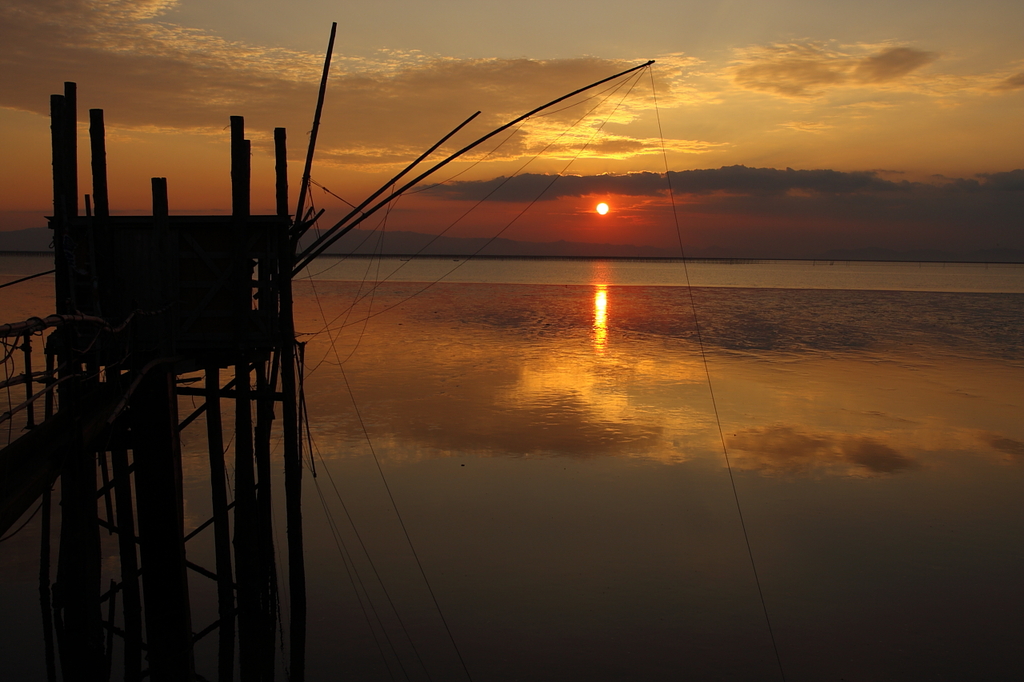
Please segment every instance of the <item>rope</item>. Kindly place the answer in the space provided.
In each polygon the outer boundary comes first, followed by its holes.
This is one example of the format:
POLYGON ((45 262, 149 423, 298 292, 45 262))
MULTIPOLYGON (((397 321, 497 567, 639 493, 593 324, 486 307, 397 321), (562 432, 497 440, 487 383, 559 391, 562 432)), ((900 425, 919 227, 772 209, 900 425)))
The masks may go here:
POLYGON ((713 384, 693 295, 693 290, 690 282, 678 215, 672 186, 667 154, 660 116, 652 67, 650 73, 652 92, 661 143, 670 202, 684 273, 697 339, 724 457, 726 463, 735 504, 752 570, 775 657, 781 678, 785 682, 786 678, 756 565, 746 526, 724 435, 723 427, 714 392, 713 384))

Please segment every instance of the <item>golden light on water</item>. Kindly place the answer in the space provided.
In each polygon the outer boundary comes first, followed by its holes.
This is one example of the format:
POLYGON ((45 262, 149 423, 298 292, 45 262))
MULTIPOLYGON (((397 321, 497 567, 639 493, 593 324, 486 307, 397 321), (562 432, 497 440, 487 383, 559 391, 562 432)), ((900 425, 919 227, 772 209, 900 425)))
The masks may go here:
POLYGON ((594 345, 595 349, 599 354, 604 352, 607 344, 607 289, 606 285, 598 285, 594 295, 594 321, 593 325, 594 333, 594 345))
POLYGON ((602 202, 596 206, 596 210, 598 214, 603 215, 607 214, 609 211, 609 207, 607 203, 602 202))

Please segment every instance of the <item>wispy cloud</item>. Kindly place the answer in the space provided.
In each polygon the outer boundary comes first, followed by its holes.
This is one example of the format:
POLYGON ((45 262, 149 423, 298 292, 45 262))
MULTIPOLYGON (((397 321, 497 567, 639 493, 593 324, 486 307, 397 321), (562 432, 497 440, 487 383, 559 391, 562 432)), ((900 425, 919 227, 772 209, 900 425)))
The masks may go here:
MULTIPOLYGON (((59 91, 62 80, 78 80, 82 96, 105 107, 109 126, 149 130, 173 129, 204 133, 221 129, 230 115, 245 114, 255 129, 283 125, 293 130, 306 129, 322 62, 322 55, 229 40, 166 20, 177 0, 12 0, 0 9, 6 39, 0 43, 0 64, 4 69, 5 87, 0 90, 0 106, 46 114, 50 92, 59 91)), ((368 58, 335 53, 329 101, 343 96, 344 107, 328 107, 320 145, 325 162, 370 170, 406 161, 464 117, 478 109, 484 112, 469 132, 498 125, 547 100, 635 64, 625 61, 589 57, 552 60, 512 59, 457 59, 414 51, 382 50, 368 58)), ((646 153, 653 147, 648 137, 632 137, 621 129, 655 106, 649 80, 640 73, 635 81, 613 83, 535 121, 492 158, 509 158, 545 149, 555 157, 576 155, 585 143, 583 157, 619 159, 646 153), (570 122, 600 103, 597 113, 582 125, 565 134, 570 122), (599 133, 598 126, 619 126, 599 133)), ((699 60, 675 53, 658 61, 659 105, 668 107, 707 100, 687 78, 699 60)), ((712 146, 710 141, 669 139, 665 144, 671 151, 700 152, 712 146)))
POLYGON ((1003 91, 1024 89, 1024 71, 1007 77, 995 85, 993 89, 1003 91))
POLYGON ((903 46, 857 46, 842 48, 819 42, 795 42, 753 47, 739 51, 732 67, 733 81, 742 88, 768 92, 788 97, 815 97, 832 88, 878 86, 901 81, 939 59, 936 53, 903 46))
POLYGON ((818 121, 790 121, 780 125, 781 129, 793 131, 819 134, 835 128, 833 125, 818 121))
MULTIPOLYGON (((719 193, 766 196, 783 195, 795 191, 835 194, 905 191, 913 188, 912 184, 904 181, 898 183, 883 179, 873 172, 843 172, 832 170, 796 170, 732 166, 715 169, 700 169, 670 173, 673 191, 678 194, 705 195, 719 193)), ((614 194, 624 196, 657 196, 667 194, 668 188, 664 173, 642 172, 619 175, 606 174, 589 176, 569 175, 560 178, 545 195, 544 199, 601 194, 614 194)), ((539 189, 550 184, 551 175, 526 173, 512 178, 501 177, 486 181, 457 181, 432 189, 431 193, 451 199, 477 200, 501 185, 500 201, 529 201, 535 197, 539 189)), ((985 180, 986 187, 994 181, 985 180)), ((978 181, 972 181, 980 188, 978 181)))

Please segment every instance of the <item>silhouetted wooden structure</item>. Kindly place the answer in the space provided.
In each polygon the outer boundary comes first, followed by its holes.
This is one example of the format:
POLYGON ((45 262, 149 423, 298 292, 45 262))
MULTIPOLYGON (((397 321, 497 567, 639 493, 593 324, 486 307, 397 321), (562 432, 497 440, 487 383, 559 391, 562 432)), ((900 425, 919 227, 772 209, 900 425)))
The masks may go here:
POLYGON ((277 212, 273 215, 250 215, 250 146, 241 117, 231 117, 231 216, 170 216, 166 180, 154 177, 152 216, 112 216, 108 205, 103 111, 90 110, 92 196, 86 196, 86 216, 78 213, 76 84, 66 82, 64 94, 51 97, 54 204, 50 225, 54 235, 56 315, 0 327, 3 337, 21 339, 26 373, 4 383, 25 383, 28 432, 0 453, 12 475, 2 483, 0 517, 4 530, 41 497, 43 510, 40 585, 51 680, 56 678, 53 656, 58 656, 64 680, 106 680, 111 674, 112 635, 123 638, 123 679, 196 680, 193 645, 214 631, 219 634, 218 679, 234 680, 236 631, 239 677, 247 681, 274 678, 278 611, 278 584, 273 543, 271 442, 275 417, 282 414, 289 541, 291 678, 302 680, 305 630, 304 581, 301 535, 301 472, 290 282, 294 260, 293 222, 289 214, 285 131, 276 129, 277 212), (209 454, 212 518, 185 536, 179 432, 204 414, 209 454), (219 618, 212 623, 194 624, 190 611, 189 580, 216 580, 219 618), (100 530, 118 534, 120 580, 101 586, 100 530), (49 535, 51 488, 60 477, 60 542, 55 582, 51 583, 49 535), (228 502, 222 410, 224 400, 233 402, 234 501, 228 502), (202 567, 188 559, 187 542, 203 531, 214 535, 215 566, 202 567), (32 370, 32 337, 49 328, 45 371, 32 370), (181 395, 202 397, 204 402, 183 420, 177 409, 181 395), (44 417, 36 424, 34 404, 44 397, 44 417))
POLYGON ((58 656, 65 680, 103 680, 112 675, 113 636, 123 639, 123 680, 195 680, 194 643, 218 632, 218 680, 263 680, 274 678, 279 584, 273 544, 271 438, 280 432, 283 448, 289 599, 288 669, 292 680, 304 680, 306 617, 301 498, 302 469, 298 411, 300 399, 291 292, 291 278, 338 239, 419 182, 502 131, 570 97, 652 64, 642 64, 564 95, 484 135, 406 182, 403 178, 480 113, 469 117, 296 255, 298 241, 313 222, 303 209, 337 25, 332 28, 294 219, 288 213, 286 134, 275 129, 276 211, 272 216, 250 214, 250 146, 241 117, 230 117, 232 214, 212 216, 170 216, 166 179, 152 178, 152 215, 112 216, 108 199, 103 111, 89 111, 92 193, 86 196, 84 216, 79 207, 76 86, 72 82, 50 100, 54 197, 55 315, 0 326, 10 357, 22 350, 24 373, 4 380, 0 388, 24 384, 26 400, 1 418, 23 411, 28 432, 0 451, 0 535, 41 498, 40 592, 49 680, 55 680, 58 656), (206 420, 212 517, 185 535, 180 434, 201 416, 206 420), (196 624, 190 611, 189 579, 215 580, 219 615, 213 623, 196 624), (102 586, 100 530, 117 535, 120 579, 102 586), (228 502, 222 406, 233 407, 233 502, 228 502), (60 478, 60 540, 55 583, 51 569, 51 489, 60 478), (213 534, 214 568, 200 566, 188 558, 187 542, 203 532, 213 534), (48 329, 44 371, 33 368, 32 338, 48 329), (183 419, 178 412, 180 395, 205 400, 183 419), (42 420, 37 422, 36 399, 43 400, 42 420))

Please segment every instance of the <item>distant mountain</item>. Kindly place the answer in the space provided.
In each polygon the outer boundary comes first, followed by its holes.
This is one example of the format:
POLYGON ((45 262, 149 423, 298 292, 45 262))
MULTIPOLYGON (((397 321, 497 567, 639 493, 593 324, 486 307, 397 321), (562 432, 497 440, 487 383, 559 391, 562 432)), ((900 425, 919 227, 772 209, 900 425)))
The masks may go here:
MULTIPOLYGON (((661 258, 679 257, 678 249, 644 246, 571 242, 562 240, 553 242, 531 242, 502 238, 493 239, 439 236, 411 231, 393 231, 381 232, 355 229, 347 234, 327 250, 328 254, 357 254, 469 256, 475 254, 486 256, 604 257, 661 258)), ((1024 263, 1024 250, 1000 247, 961 252, 926 249, 902 251, 877 247, 854 249, 834 249, 816 254, 814 258, 822 260, 883 261, 932 261, 1001 262, 1024 263)), ((47 227, 0 232, 0 251, 50 251, 52 233, 47 227)), ((760 258, 756 253, 741 253, 728 248, 712 246, 703 249, 687 248, 686 256, 696 258, 760 258)), ((312 240, 308 235, 304 242, 308 243, 312 240)))
POLYGON ((466 238, 431 235, 409 231, 389 231, 382 233, 373 231, 354 229, 333 245, 327 252, 333 254, 366 254, 381 253, 389 255, 451 255, 466 256, 476 254, 487 256, 556 256, 590 257, 678 257, 678 250, 647 246, 579 243, 561 240, 556 242, 529 242, 500 238, 466 238))

